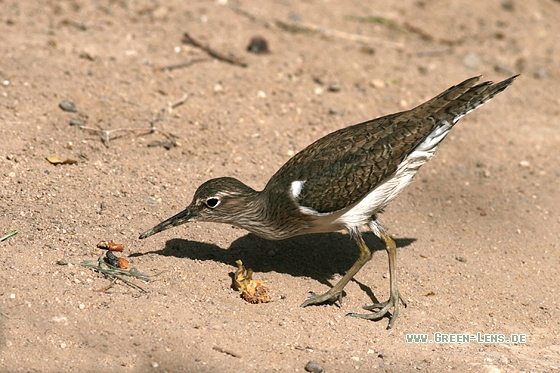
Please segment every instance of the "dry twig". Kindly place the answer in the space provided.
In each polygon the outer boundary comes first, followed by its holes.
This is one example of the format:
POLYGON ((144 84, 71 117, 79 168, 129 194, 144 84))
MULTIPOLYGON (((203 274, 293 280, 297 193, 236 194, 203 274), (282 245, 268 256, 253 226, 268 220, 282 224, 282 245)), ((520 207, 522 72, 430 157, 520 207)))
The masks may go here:
MULTIPOLYGON (((128 276, 132 277, 137 278, 146 282, 150 280, 150 277, 159 275, 164 272, 161 272, 151 276, 140 273, 134 270, 126 270, 115 267, 109 264, 104 262, 103 258, 103 254, 101 254, 97 261, 97 265, 94 260, 85 261, 80 263, 81 266, 91 268, 103 274, 111 279, 113 283, 118 279, 127 285, 131 287, 141 291, 145 293, 147 292, 144 288, 123 277, 128 276)), ((106 288, 99 290, 95 290, 98 292, 104 292, 111 288, 113 284, 111 284, 106 288)))
POLYGON ((238 358, 240 358, 242 357, 238 354, 230 350, 228 350, 218 346, 213 346, 213 350, 238 358))
POLYGON ((275 22, 277 26, 287 31, 296 33, 298 32, 317 33, 325 36, 357 42, 371 44, 378 44, 383 43, 391 45, 395 47, 403 47, 403 44, 382 39, 374 38, 363 35, 354 34, 310 23, 300 22, 285 22, 277 19, 275 22))
POLYGON ((203 44, 199 41, 195 39, 187 33, 185 32, 183 36, 182 42, 186 44, 190 44, 204 51, 212 57, 227 63, 229 63, 238 66, 245 67, 249 66, 246 63, 235 58, 232 58, 207 46, 203 44))
POLYGON ((0 238, 0 242, 4 241, 15 235, 20 231, 16 230, 12 230, 5 235, 0 238))
POLYGON ((95 292, 105 292, 112 288, 116 281, 116 278, 113 278, 110 283, 107 287, 101 289, 93 290, 95 292))
POLYGON ((439 38, 435 37, 422 29, 407 22, 402 25, 408 32, 416 34, 421 38, 427 41, 431 41, 439 43, 444 45, 453 46, 460 45, 464 43, 464 38, 453 40, 443 38, 439 38))
POLYGON ((211 61, 210 59, 206 58, 199 58, 197 59, 192 59, 188 61, 182 63, 164 66, 159 67, 155 67, 154 66, 153 71, 158 72, 170 71, 183 68, 188 67, 196 63, 202 62, 211 61))
MULTIPOLYGON (((158 132, 156 125, 156 123, 160 121, 164 121, 169 112, 178 107, 182 105, 186 102, 188 98, 188 94, 184 94, 182 98, 178 101, 174 103, 167 106, 159 111, 157 115, 151 120, 149 129, 143 128, 119 128, 108 130, 100 129, 86 126, 82 124, 77 126, 81 129, 101 134, 100 135, 102 143, 108 147, 109 141, 118 137, 111 138, 111 134, 117 132, 131 132, 146 131, 145 135, 153 133, 158 132)), ((161 131, 158 131, 169 139, 174 137, 161 131)))

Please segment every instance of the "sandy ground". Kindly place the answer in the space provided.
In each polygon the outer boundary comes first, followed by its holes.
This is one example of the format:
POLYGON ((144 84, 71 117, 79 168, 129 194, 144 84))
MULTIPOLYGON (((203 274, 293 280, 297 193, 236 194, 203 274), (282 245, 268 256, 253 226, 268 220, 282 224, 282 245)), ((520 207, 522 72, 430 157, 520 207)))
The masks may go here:
POLYGON ((547 0, 435 1, 217 1, 22 1, 4 0, 0 2, 0 181, 0 237, 14 228, 20 233, 0 243, 0 372, 303 372, 308 361, 314 360, 328 372, 416 371, 549 372, 560 370, 559 276, 560 270, 560 2, 547 0), (365 238, 375 252, 373 260, 347 285, 343 304, 300 308, 310 291, 323 292, 335 283, 357 258, 358 249, 345 233, 305 236, 271 243, 224 224, 189 224, 140 241, 137 235, 187 206, 197 186, 209 178, 231 175, 258 189, 293 154, 321 136, 348 125, 412 107, 472 75, 497 81, 518 73, 523 74, 508 90, 462 120, 411 184, 380 218, 399 246, 398 270, 400 289, 408 303, 392 330, 386 331, 387 319, 376 322, 344 317, 375 298, 383 300, 388 296, 387 258, 382 244, 370 233, 365 238), (98 258, 97 241, 111 239, 126 246, 123 255, 137 271, 153 276, 150 282, 132 280, 147 292, 118 283, 103 293, 110 280, 79 263, 98 258), (257 305, 247 303, 231 287, 231 275, 239 258, 270 288, 273 302, 257 305), (407 343, 407 333, 446 333, 526 335, 526 343, 407 343), (244 60, 246 68, 210 58, 199 48, 181 42, 184 31, 229 57, 244 60), (258 55, 245 51, 250 39, 257 34, 269 40, 270 54, 258 55), (45 159, 54 155, 78 163, 54 166, 45 159), (62 111, 59 105, 63 99, 75 103, 78 112, 62 111), (190 66, 169 70, 160 68, 192 61, 190 66), (70 125, 72 120, 98 132, 70 125), (169 149, 159 146, 163 141, 176 145, 169 149), (120 128, 136 128, 140 131, 116 131, 120 128))

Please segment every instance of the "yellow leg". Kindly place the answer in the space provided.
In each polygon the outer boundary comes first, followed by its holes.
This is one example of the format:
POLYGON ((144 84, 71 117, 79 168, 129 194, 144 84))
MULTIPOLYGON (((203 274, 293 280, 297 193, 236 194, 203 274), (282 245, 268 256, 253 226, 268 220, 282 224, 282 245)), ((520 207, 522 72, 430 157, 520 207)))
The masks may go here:
POLYGON ((365 243, 359 230, 358 229, 349 230, 350 235, 354 238, 360 249, 360 256, 354 264, 338 283, 328 291, 326 293, 318 295, 314 294, 307 299, 300 307, 305 307, 312 304, 333 303, 337 301, 341 302, 342 298, 342 292, 345 286, 364 265, 366 263, 371 259, 372 255, 370 250, 365 243))
POLYGON ((370 314, 365 314, 351 313, 347 315, 372 320, 376 320, 380 319, 388 314, 390 309, 393 308, 393 312, 390 319, 387 329, 392 328, 399 314, 399 301, 406 307, 406 302, 402 297, 398 289, 396 270, 396 262, 397 254, 396 245, 392 238, 387 234, 376 220, 372 220, 370 227, 374 233, 380 237, 385 243, 389 261, 390 287, 390 296, 388 301, 374 304, 369 306, 362 307, 367 310, 371 310, 380 309, 376 313, 370 314))

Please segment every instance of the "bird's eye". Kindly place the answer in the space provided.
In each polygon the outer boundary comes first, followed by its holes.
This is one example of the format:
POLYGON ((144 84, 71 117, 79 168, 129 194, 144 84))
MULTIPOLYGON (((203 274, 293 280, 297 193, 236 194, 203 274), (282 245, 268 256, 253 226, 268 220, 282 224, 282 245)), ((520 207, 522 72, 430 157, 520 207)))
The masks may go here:
POLYGON ((214 208, 218 206, 220 202, 219 198, 215 197, 211 197, 207 199, 205 203, 209 208, 214 208))

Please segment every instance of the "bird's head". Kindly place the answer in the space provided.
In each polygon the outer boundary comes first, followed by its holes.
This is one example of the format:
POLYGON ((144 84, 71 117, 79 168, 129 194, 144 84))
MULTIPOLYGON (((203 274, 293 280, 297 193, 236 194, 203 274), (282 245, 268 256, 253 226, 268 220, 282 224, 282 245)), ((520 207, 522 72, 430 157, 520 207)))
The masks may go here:
POLYGON ((259 204, 256 200, 258 193, 235 178, 225 177, 208 180, 197 189, 190 205, 184 210, 172 217, 164 221, 147 231, 141 234, 140 239, 145 238, 162 231, 188 222, 202 221, 209 222, 227 223, 242 227, 245 227, 245 223, 252 216, 259 204))

